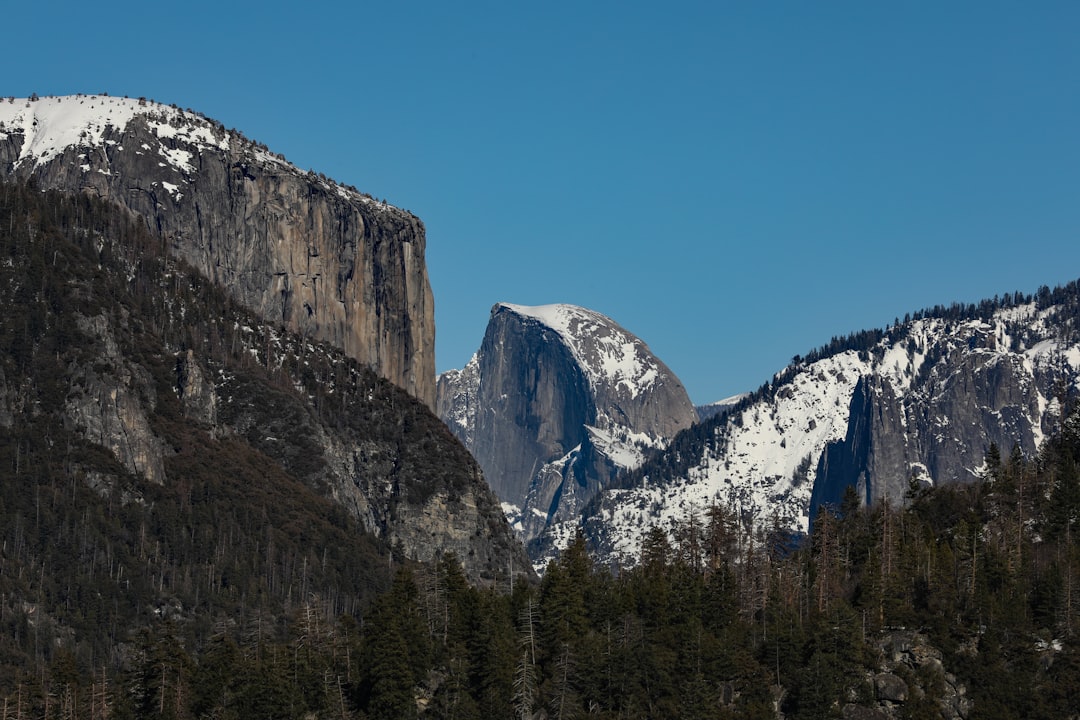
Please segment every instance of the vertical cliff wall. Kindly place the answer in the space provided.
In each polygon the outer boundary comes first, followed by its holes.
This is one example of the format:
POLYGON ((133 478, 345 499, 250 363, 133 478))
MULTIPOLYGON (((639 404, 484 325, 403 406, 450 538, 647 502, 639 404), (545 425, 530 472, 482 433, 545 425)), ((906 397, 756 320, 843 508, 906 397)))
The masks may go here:
POLYGON ((0 100, 0 177, 33 178, 41 187, 89 192, 125 206, 168 240, 171 249, 266 320, 315 339, 328 341, 431 406, 435 407, 434 306, 425 263, 425 234, 422 222, 413 215, 319 176, 299 169, 261 146, 199 115, 144 101, 96 96, 0 100))
POLYGON ((1060 395, 1076 383, 1076 370, 1069 358, 1080 360, 1075 346, 1064 352, 1046 342, 1024 353, 1003 351, 997 338, 1005 333, 1004 326, 969 322, 959 343, 954 337, 939 340, 938 360, 925 372, 920 385, 902 394, 888 377, 871 373, 860 378, 851 400, 846 438, 829 444, 821 456, 809 512, 811 519, 821 504, 838 505, 848 485, 854 486, 865 505, 886 499, 894 503, 902 502, 912 480, 937 484, 972 481, 980 478, 987 449, 994 444, 1007 454, 1015 446, 1026 458, 1035 456, 1040 442, 1060 415, 1060 395))

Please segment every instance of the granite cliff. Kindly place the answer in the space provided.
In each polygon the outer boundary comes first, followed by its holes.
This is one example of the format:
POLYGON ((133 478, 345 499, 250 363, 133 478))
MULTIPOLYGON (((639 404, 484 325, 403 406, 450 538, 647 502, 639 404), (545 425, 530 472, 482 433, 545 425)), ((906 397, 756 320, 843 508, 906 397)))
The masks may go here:
MULTIPOLYGON (((12 463, 12 487, 34 483, 33 474, 49 472, 74 487, 80 483, 123 506, 163 492, 246 481, 245 503, 276 489, 290 496, 274 510, 292 516, 266 531, 302 543, 311 521, 299 520, 315 502, 331 501, 347 514, 349 537, 369 536, 400 560, 434 561, 453 551, 474 581, 506 582, 508 573, 530 575, 524 550, 513 534, 474 460, 425 404, 335 347, 260 319, 168 249, 159 237, 119 207, 80 193, 72 195, 0 183, 1 240, 7 259, 0 274, 0 440, 17 442, 16 449, 42 447, 56 466, 50 470, 12 463)), ((152 524, 168 521, 149 511, 152 524)))
POLYGON ((236 132, 198 114, 144 100, 82 95, 78 96, 0 100, 0 178, 34 180, 39 187, 84 192, 119 204, 144 219, 147 227, 164 238, 171 250, 268 322, 316 340, 327 341, 433 407, 435 396, 433 300, 425 265, 424 225, 413 215, 313 173, 303 171, 236 132))
POLYGON ((477 458, 490 485, 502 500, 516 529, 528 540, 539 535, 550 522, 572 522, 586 502, 619 472, 639 464, 647 451, 660 446, 695 420, 695 410, 679 380, 640 340, 600 313, 569 305, 526 306, 499 304, 494 306, 480 350, 464 369, 439 376, 438 413, 477 458))
POLYGON ((992 316, 912 334, 910 341, 913 353, 922 348, 928 356, 911 383, 880 372, 861 376, 851 396, 845 437, 830 442, 820 457, 810 507, 811 518, 819 504, 838 505, 847 486, 854 486, 866 506, 885 499, 901 503, 912 481, 928 484, 969 482, 982 477, 986 452, 994 445, 1004 454, 1014 450, 1026 457, 1034 457, 1042 440, 1060 421, 1062 404, 1075 396, 1080 365, 1080 347, 1072 330, 1075 309, 1068 305, 1050 306, 1039 310, 1034 304, 992 316))

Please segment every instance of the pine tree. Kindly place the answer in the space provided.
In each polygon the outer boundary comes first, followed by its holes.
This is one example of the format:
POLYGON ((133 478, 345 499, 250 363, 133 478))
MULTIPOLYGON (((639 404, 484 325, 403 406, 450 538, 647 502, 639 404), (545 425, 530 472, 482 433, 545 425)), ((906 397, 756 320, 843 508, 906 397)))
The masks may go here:
POLYGON ((367 619, 363 658, 363 690, 361 702, 371 720, 406 720, 418 716, 413 690, 414 686, 414 675, 409 661, 410 650, 395 610, 381 602, 367 619))

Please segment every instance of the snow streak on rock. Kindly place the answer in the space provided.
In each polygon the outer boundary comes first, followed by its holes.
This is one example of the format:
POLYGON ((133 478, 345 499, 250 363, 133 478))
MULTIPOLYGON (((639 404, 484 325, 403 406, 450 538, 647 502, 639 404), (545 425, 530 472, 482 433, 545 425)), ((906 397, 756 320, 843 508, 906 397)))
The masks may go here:
POLYGON ((567 346, 571 350, 593 385, 614 387, 634 397, 652 387, 661 374, 644 342, 627 332, 600 313, 568 304, 554 304, 538 306, 525 306, 502 303, 506 307, 520 315, 536 319, 559 334, 567 346))

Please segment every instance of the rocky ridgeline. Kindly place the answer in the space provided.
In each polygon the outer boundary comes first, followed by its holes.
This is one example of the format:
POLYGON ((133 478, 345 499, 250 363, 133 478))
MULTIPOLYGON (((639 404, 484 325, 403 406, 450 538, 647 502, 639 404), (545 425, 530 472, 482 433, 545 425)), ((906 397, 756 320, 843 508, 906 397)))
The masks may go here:
MULTIPOLYGON (((942 321, 922 321, 908 330, 908 336, 891 347, 909 347, 908 355, 919 360, 908 376, 892 374, 883 363, 874 363, 859 379, 851 395, 845 436, 829 444, 820 457, 810 512, 823 503, 838 504, 847 486, 854 485, 866 505, 886 499, 901 503, 912 480, 930 485, 978 480, 991 444, 1007 455, 1014 447, 1026 457, 1034 457, 1043 438, 1055 429, 1061 418, 1062 403, 1077 391, 1080 374, 1080 345, 1072 331, 1076 308, 1063 305, 1040 309, 1031 304, 999 313, 987 321, 973 320, 951 325, 942 321)), ((875 354, 884 358, 888 344, 875 354)))
MULTIPOLYGON (((1009 296, 1009 302, 939 309, 885 330, 863 332, 796 361, 759 390, 677 436, 668 446, 678 451, 654 455, 639 468, 620 477, 590 504, 582 521, 601 562, 626 565, 638 561, 642 529, 655 525, 668 529, 715 504, 730 508, 745 522, 806 532, 818 506, 839 504, 847 487, 853 486, 866 506, 885 499, 902 504, 912 486, 970 482, 983 477, 987 452, 995 445, 1005 457, 1014 449, 1030 458, 1061 421, 1063 405, 1080 393, 1080 301, 1075 283, 1055 291, 1045 289, 1036 297, 1009 296)), ((573 536, 578 521, 554 524, 547 530, 547 556, 573 536)))

